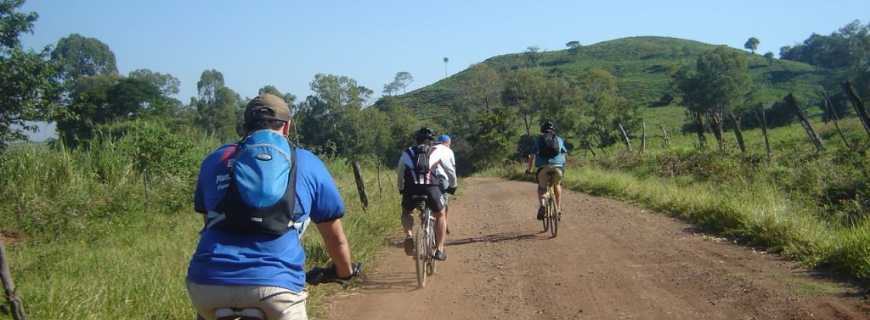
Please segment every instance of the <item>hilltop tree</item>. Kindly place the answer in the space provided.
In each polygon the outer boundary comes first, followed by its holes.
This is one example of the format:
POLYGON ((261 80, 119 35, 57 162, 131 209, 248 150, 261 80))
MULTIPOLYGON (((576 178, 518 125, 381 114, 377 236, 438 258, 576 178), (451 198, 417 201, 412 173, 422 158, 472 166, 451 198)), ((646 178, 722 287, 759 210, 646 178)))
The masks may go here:
POLYGON ((365 134, 361 131, 371 124, 362 112, 365 103, 372 94, 371 90, 358 84, 353 78, 328 74, 317 74, 310 84, 311 89, 314 94, 308 96, 299 106, 297 121, 299 130, 303 143, 316 147, 322 152, 357 157, 359 151, 372 147, 360 138, 365 134))
POLYGON ((413 81, 413 77, 409 72, 404 71, 396 73, 394 80, 384 86, 384 95, 392 95, 396 93, 400 90, 405 93, 406 89, 413 81))
POLYGON ((536 46, 529 46, 524 53, 527 59, 528 65, 530 67, 536 67, 540 58, 540 48, 536 46))
POLYGON ((775 60, 775 55, 772 53, 774 52, 768 52, 764 54, 764 59, 765 57, 769 65, 772 65, 775 60))
POLYGON ((47 61, 48 53, 47 49, 42 52, 25 51, 20 47, 20 34, 32 32, 33 25, 39 16, 34 12, 19 12, 18 10, 23 4, 24 0, 1 0, 0 5, 0 152, 4 149, 9 142, 26 138, 23 131, 32 131, 37 128, 26 121, 41 120, 49 118, 54 109, 53 98, 57 84, 53 80, 55 76, 55 68, 47 61))
POLYGON ((744 45, 744 48, 751 51, 754 54, 757 49, 760 42, 757 38, 753 37, 750 37, 746 42, 744 45))
POLYGON ((581 46, 580 42, 576 41, 570 41, 565 44, 569 49, 569 52, 573 54, 577 54, 579 51, 579 49, 581 46))
POLYGON ((75 33, 59 40, 51 55, 51 60, 59 66, 59 75, 62 81, 69 83, 69 81, 74 81, 83 76, 114 75, 118 75, 115 56, 108 45, 95 38, 85 37, 75 33))

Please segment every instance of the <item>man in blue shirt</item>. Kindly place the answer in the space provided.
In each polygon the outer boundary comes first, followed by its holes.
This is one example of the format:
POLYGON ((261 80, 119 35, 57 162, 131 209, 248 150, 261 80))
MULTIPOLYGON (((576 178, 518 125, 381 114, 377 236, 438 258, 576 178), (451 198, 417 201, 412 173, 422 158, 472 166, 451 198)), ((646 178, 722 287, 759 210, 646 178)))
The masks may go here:
POLYGON ((545 212, 545 203, 546 199, 544 195, 550 185, 555 185, 554 190, 556 202, 557 210, 561 208, 560 204, 561 188, 560 182, 563 175, 566 162, 567 150, 564 143, 564 139, 556 135, 556 129, 553 123, 549 121, 545 121, 540 127, 541 135, 536 141, 531 154, 528 157, 528 165, 526 173, 531 174, 532 164, 537 168, 536 177, 538 184, 538 193, 540 205, 537 216, 537 220, 542 220, 545 212))
MULTIPOLYGON (((332 258, 336 277, 349 280, 353 275, 350 251, 341 223, 345 208, 338 190, 324 163, 308 150, 296 149, 295 202, 289 205, 293 212, 286 215, 293 217, 289 230, 280 235, 249 232, 237 232, 223 228, 214 227, 225 215, 220 205, 229 188, 230 172, 239 144, 223 145, 206 157, 202 163, 195 192, 195 211, 205 214, 206 227, 202 230, 197 248, 191 259, 187 277, 187 286, 191 300, 199 315, 206 319, 216 319, 216 310, 223 308, 252 308, 261 310, 269 320, 307 319, 305 307, 305 253, 301 244, 301 236, 310 221, 314 222, 322 237, 328 254, 332 258)), ((247 105, 244 116, 245 136, 244 145, 253 147, 267 145, 275 147, 280 154, 291 154, 292 147, 286 138, 291 121, 289 107, 280 97, 262 93, 247 105)), ((293 180, 286 169, 279 178, 261 179, 265 191, 271 188, 292 190, 287 185, 293 180)), ((263 202, 262 198, 252 200, 263 202)))

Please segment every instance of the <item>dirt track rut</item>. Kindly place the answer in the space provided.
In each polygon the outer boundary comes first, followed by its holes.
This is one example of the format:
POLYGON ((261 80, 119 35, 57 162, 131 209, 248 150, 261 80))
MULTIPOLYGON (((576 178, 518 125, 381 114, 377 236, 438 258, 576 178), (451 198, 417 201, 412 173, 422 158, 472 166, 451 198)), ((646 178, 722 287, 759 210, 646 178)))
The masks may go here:
POLYGON ((329 319, 869 319, 870 307, 856 290, 812 274, 780 258, 698 233, 686 223, 617 201, 578 193, 567 193, 563 198, 563 221, 557 238, 550 239, 533 216, 536 210, 534 184, 490 178, 465 179, 462 196, 451 203, 448 261, 440 264, 438 272, 424 290, 417 290, 413 262, 398 245, 388 248, 367 271, 366 281, 358 288, 338 295, 328 307, 329 319))

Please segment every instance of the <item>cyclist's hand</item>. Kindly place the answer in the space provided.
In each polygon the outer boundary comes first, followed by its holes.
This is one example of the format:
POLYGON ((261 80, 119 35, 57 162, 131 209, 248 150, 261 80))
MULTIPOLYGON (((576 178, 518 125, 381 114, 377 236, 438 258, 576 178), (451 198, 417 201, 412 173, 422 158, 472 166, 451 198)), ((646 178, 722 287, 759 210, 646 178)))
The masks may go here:
POLYGON ((356 263, 352 263, 351 268, 351 275, 345 278, 338 277, 337 274, 335 264, 330 264, 327 268, 315 267, 306 273, 306 282, 311 285, 318 285, 324 283, 336 283, 340 284, 344 287, 348 286, 353 278, 357 277, 361 272, 362 264, 358 262, 356 263))
POLYGON ((445 192, 452 195, 455 195, 457 188, 458 187, 450 187, 446 189, 445 192))

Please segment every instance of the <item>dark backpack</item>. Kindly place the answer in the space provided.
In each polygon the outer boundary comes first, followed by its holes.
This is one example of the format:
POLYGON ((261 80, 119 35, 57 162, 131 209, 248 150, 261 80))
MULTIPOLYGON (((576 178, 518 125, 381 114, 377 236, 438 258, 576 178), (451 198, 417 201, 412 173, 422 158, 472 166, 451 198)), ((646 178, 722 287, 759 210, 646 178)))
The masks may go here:
POLYGON ((548 158, 552 158, 558 156, 561 150, 558 138, 555 134, 556 133, 548 132, 542 135, 541 137, 539 154, 544 157, 548 158))
POLYGON ((296 198, 295 188, 296 184, 297 166, 296 148, 291 145, 291 151, 289 155, 275 145, 266 143, 254 144, 247 144, 243 141, 239 144, 235 153, 229 163, 229 181, 226 193, 215 210, 224 216, 209 223, 207 227, 215 227, 235 233, 257 233, 275 235, 283 235, 291 229, 294 221, 296 198), (280 181, 286 173, 287 186, 275 186, 275 181, 280 181))
POLYGON ((415 173, 418 177, 428 175, 430 171, 429 160, 429 156, 432 150, 432 146, 425 144, 421 144, 411 148, 409 155, 414 163, 414 167, 413 169, 415 173))

